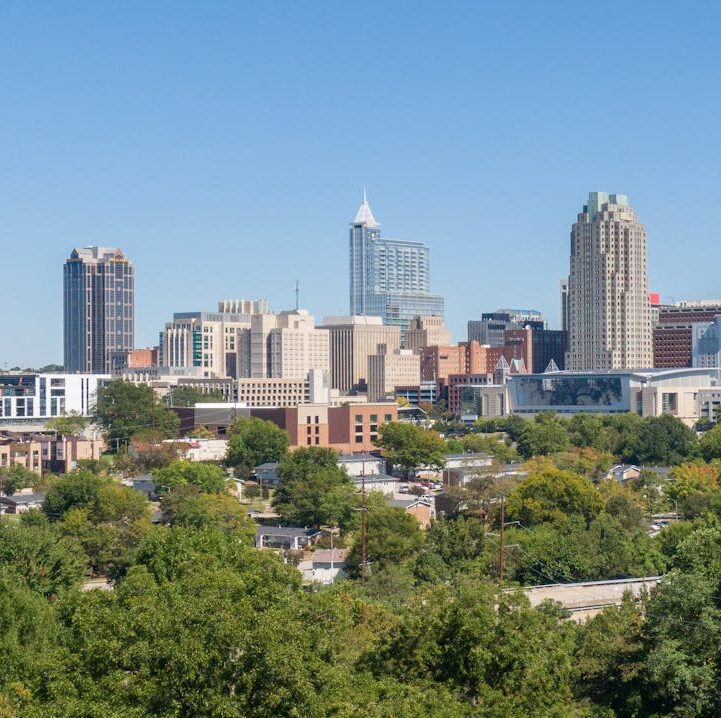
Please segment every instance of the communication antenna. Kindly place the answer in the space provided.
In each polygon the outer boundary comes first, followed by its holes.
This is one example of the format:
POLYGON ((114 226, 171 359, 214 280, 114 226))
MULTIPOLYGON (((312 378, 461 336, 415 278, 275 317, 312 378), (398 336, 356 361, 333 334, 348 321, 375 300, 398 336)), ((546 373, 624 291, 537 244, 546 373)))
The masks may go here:
POLYGON ((299 280, 296 280, 295 285, 295 308, 297 312, 299 309, 300 287, 300 285, 299 280))

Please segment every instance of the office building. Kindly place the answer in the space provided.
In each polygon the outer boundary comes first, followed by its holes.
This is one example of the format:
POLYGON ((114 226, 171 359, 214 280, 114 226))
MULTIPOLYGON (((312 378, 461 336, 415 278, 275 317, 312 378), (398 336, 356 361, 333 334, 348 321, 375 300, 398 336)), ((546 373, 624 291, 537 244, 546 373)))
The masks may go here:
POLYGON ((443 296, 430 294, 430 253, 428 247, 418 242, 381 238, 380 225, 374 217, 364 192, 363 200, 355 217, 350 226, 349 237, 349 299, 350 315, 380 316, 385 324, 399 327, 403 335, 415 316, 429 315, 442 317, 444 312, 443 296))
POLYGON ((531 330, 532 344, 532 365, 527 368, 534 373, 543 373, 552 361, 555 364, 556 368, 562 370, 565 368, 565 356, 567 349, 567 333, 563 330, 537 329, 531 330))
POLYGON ((100 374, 109 373, 122 365, 134 344, 134 273, 133 266, 120 249, 103 247, 74 248, 64 266, 64 367, 67 372, 95 373, 100 374))
POLYGON ((654 356, 653 367, 658 368, 680 368, 693 366, 693 324, 709 324, 714 322, 716 316, 721 315, 721 300, 696 300, 694 301, 682 301, 672 305, 662 304, 657 307, 658 318, 653 330, 653 346, 654 356))
POLYGON ((445 325, 442 317, 438 316, 417 316, 413 318, 408 329, 405 334, 404 344, 404 348, 413 350, 417 350, 431 346, 445 346, 450 344, 451 340, 450 332, 445 325))
POLYGON ((325 317, 322 327, 329 332, 331 379, 332 387, 344 393, 355 390, 366 391, 368 377, 368 357, 384 352, 391 352, 400 348, 400 327, 384 325, 380 317, 364 316, 351 316, 349 317, 325 317))
POLYGON ((565 367, 577 371, 649 368, 653 365, 651 325, 646 250, 646 231, 624 195, 601 192, 590 192, 588 201, 572 226, 568 298, 569 302, 569 349, 565 367))
POLYGON ((47 419, 72 414, 88 417, 92 415, 96 404, 98 387, 111 380, 110 374, 50 374, 15 372, 0 373, 0 424, 7 426, 19 424, 31 424, 44 423, 47 419))
POLYGON ((379 436, 379 428, 382 424, 398 420, 398 405, 394 402, 379 402, 370 404, 332 406, 325 404, 307 404, 294 407, 252 408, 236 404, 203 405, 203 407, 174 408, 181 421, 180 429, 181 434, 203 425, 220 436, 225 434, 228 425, 237 417, 252 417, 271 421, 289 433, 289 447, 312 446, 331 448, 344 454, 349 454, 377 450, 376 442, 379 436))
POLYGON ((696 323, 692 324, 692 363, 693 367, 705 368, 708 367, 721 367, 721 314, 716 316, 713 322, 696 323))
POLYGON ((420 384, 421 377, 420 368, 420 356, 412 350, 406 349, 397 349, 390 352, 386 352, 368 357, 368 398, 371 402, 381 400, 393 394, 396 386, 410 386, 420 384))
MULTIPOLYGON (((244 313, 210 312, 199 311, 174 313, 172 322, 167 322, 159 337, 159 364, 164 367, 197 367, 204 377, 235 377, 238 373, 238 355, 244 332, 251 328, 251 315, 244 313)), ((235 300, 241 306, 245 300, 235 300)), ((221 308, 227 308, 227 304, 221 302, 221 308)))
POLYGON ((569 330, 570 323, 569 312, 569 283, 567 278, 560 281, 561 318, 561 330, 567 333, 569 330))
POLYGON ((476 341, 480 344, 495 347, 501 347, 506 343, 506 330, 527 328, 542 329, 546 326, 545 316, 540 312, 532 309, 500 309, 494 312, 482 313, 480 320, 469 320, 468 325, 468 341, 476 341))
POLYGON ((316 328, 314 317, 305 310, 290 310, 276 315, 276 326, 269 331, 270 368, 269 377, 281 379, 304 379, 311 370, 330 371, 329 332, 324 328, 316 328))

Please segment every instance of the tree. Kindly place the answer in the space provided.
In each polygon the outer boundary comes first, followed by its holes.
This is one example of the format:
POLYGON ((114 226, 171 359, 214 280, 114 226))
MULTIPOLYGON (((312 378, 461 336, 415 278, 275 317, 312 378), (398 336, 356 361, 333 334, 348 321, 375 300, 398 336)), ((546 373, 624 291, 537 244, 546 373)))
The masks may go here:
POLYGON ((612 479, 605 479, 598 484, 598 489, 603 500, 605 512, 618 519, 625 530, 634 531, 641 529, 641 525, 644 513, 644 507, 643 498, 636 493, 630 486, 625 486, 612 479))
POLYGON ((709 417, 705 416, 701 416, 697 421, 695 426, 695 430, 699 432, 705 432, 713 428, 715 424, 709 417))
POLYGON ((35 485, 41 478, 39 475, 18 464, 0 468, 0 491, 5 494, 10 495, 23 488, 35 485))
POLYGON ((206 493, 221 493, 225 491, 227 484, 225 475, 221 467, 207 462, 194 462, 177 460, 172 462, 166 467, 156 469, 152 472, 157 494, 162 495, 177 487, 187 485, 191 485, 206 493))
POLYGON ((603 422, 601 418, 592 414, 580 412, 573 415, 568 423, 568 432, 571 444, 576 447, 581 448, 591 448, 600 451, 604 451, 608 449, 608 440, 603 422))
POLYGON ((86 563, 84 553, 77 543, 60 535, 52 525, 39 526, 35 525, 14 525, 5 520, 0 520, 0 568, 12 571, 19 579, 23 579, 32 590, 44 596, 49 597, 77 586, 85 571, 86 563))
POLYGON ((96 408, 97 421, 105 428, 110 447, 115 450, 122 445, 126 445, 133 436, 145 430, 152 430, 160 433, 163 438, 173 438, 177 436, 180 423, 178 416, 163 405, 149 385, 138 385, 117 379, 104 387, 99 387, 96 408))
POLYGON ((639 464, 670 466, 680 463, 690 457, 697 445, 696 434, 679 419, 668 414, 664 414, 658 417, 650 417, 643 419, 639 426, 635 437, 631 438, 622 449, 623 458, 628 461, 639 464))
POLYGON ((219 390, 212 390, 206 391, 198 387, 187 385, 180 385, 173 388, 169 393, 169 405, 175 407, 192 407, 197 403, 223 403, 227 400, 219 390))
POLYGON ((507 512, 510 517, 518 519, 525 525, 530 526, 540 523, 562 519, 571 515, 579 515, 589 522, 603 509, 602 498, 593 483, 571 472, 554 469, 548 469, 543 471, 531 474, 510 493, 507 503, 507 512))
POLYGON ((277 472, 280 479, 286 481, 306 478, 311 471, 321 468, 330 469, 338 468, 338 452, 330 448, 316 447, 299 447, 293 451, 285 453, 280 461, 277 472))
MULTIPOLYGON (((399 507, 390 506, 385 496, 373 493, 368 496, 367 507, 367 557, 373 572, 389 563, 396 563, 410 556, 421 547, 424 541, 424 535, 416 518, 399 507)), ((356 541, 347 560, 353 571, 359 572, 361 558, 359 541, 356 541)))
POLYGON ((544 413, 538 415, 533 421, 527 422, 518 441, 518 452, 525 458, 550 454, 567 450, 570 445, 568 433, 564 424, 551 413, 544 413))
POLYGON ((65 513, 75 507, 85 507, 94 504, 101 488, 109 483, 110 479, 96 475, 86 470, 77 470, 62 477, 51 486, 46 495, 43 505, 43 509, 50 519, 56 521, 62 519, 65 513))
POLYGON ((674 467, 671 480, 665 488, 665 493, 675 504, 682 515, 688 519, 702 514, 709 506, 712 499, 712 494, 718 489, 718 470, 713 465, 696 462, 688 462, 674 467))
POLYGON ((473 706, 493 706, 492 711, 476 713, 491 716, 551 716, 572 715, 572 682, 574 671, 571 654, 575 628, 562 620, 562 613, 549 605, 532 611, 525 596, 497 592, 487 584, 466 580, 455 586, 440 585, 418 592, 395 625, 379 641, 369 660, 375 674, 406 680, 412 675, 424 685, 443 685, 460 695, 473 706))
POLYGON ((721 425, 717 425, 705 433, 701 438, 699 442, 699 446, 701 454, 706 461, 709 462, 714 460, 721 459, 721 425))
POLYGON ((292 474, 287 468, 284 476, 290 476, 279 486, 273 499, 273 507, 284 523, 296 526, 339 526, 345 529, 354 524, 356 520, 353 510, 358 504, 358 497, 355 491, 355 487, 345 472, 336 465, 331 467, 308 465, 301 470, 296 467, 292 474))
POLYGON ((287 451, 289 440, 288 433, 272 422, 256 418, 243 418, 235 419, 228 429, 229 444, 226 461, 229 466, 243 467, 248 476, 253 468, 263 463, 279 461, 287 451))
POLYGON ((64 416, 61 416, 49 419, 46 423, 46 429, 50 431, 55 431, 60 434, 72 436, 77 436, 83 433, 88 424, 88 419, 76 413, 72 412, 64 416))
POLYGON ((417 467, 426 466, 441 468, 445 465, 445 456, 446 446, 444 440, 434 431, 425 429, 417 425, 397 422, 390 422, 379 426, 379 434, 378 445, 382 448, 384 457, 393 465, 402 467, 407 478, 417 467))
POLYGON ((212 494, 204 493, 195 486, 187 484, 172 489, 162 497, 161 504, 165 521, 174 526, 184 526, 198 529, 215 528, 243 534, 249 544, 255 533, 255 524, 248 516, 246 507, 238 502, 236 498, 224 493, 212 494))

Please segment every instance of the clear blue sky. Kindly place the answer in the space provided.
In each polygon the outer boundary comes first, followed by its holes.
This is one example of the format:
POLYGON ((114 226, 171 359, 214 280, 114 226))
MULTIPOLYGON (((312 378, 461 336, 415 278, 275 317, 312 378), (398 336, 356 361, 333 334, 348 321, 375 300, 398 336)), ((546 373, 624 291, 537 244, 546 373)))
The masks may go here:
POLYGON ((648 229, 651 287, 672 298, 721 296, 721 250, 718 215, 721 166, 720 10, 715 3, 442 2, 84 2, 3 0, 0 15, 0 366, 62 361, 62 263, 74 245, 120 245, 136 265, 136 344, 151 344, 172 312, 214 308, 217 298, 267 296, 276 310, 292 306, 294 279, 301 279, 303 305, 317 316, 347 312, 347 233, 364 185, 386 236, 425 241, 432 248, 432 288, 446 295, 448 322, 456 338, 464 338, 466 320, 504 305, 539 307, 558 323, 558 281, 567 272, 569 228, 590 189, 626 193, 648 229))

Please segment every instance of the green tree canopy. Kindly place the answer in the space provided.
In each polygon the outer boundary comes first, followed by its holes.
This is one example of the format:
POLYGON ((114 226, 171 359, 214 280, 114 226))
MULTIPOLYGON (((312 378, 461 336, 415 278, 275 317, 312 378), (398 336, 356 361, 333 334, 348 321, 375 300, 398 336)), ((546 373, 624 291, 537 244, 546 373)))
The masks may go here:
MULTIPOLYGON (((425 537, 416 518, 408 513, 402 508, 389 505, 385 496, 375 493, 370 493, 367 502, 367 556, 371 566, 371 571, 375 571, 390 563, 395 563, 410 556, 422 546, 425 537)), ((356 540, 349 557, 349 562, 355 571, 359 571, 360 559, 360 543, 356 540)))
POLYGON ((169 405, 175 407, 192 407, 197 403, 222 403, 227 400, 219 390, 214 390, 206 391, 198 387, 187 385, 180 385, 173 388, 169 393, 169 405))
POLYGON ((520 520, 523 524, 529 526, 550 521, 562 520, 568 516, 579 515, 589 522, 603 509, 603 501, 598 491, 592 482, 571 472, 554 469, 547 469, 543 471, 531 474, 512 491, 507 500, 507 514, 514 519, 520 520))
POLYGON ((717 425, 705 433, 700 439, 699 444, 700 452, 704 459, 708 462, 715 460, 721 459, 721 425, 717 425))
POLYGON ((74 436, 80 435, 88 425, 88 419, 76 413, 70 413, 64 416, 55 417, 50 419, 46 422, 46 430, 55 431, 63 435, 74 436))
POLYGON ((70 539, 62 537, 53 525, 13 525, 6 519, 1 519, 0 524, 0 569, 12 571, 20 580, 24 580, 32 590, 46 597, 74 588, 78 584, 85 572, 86 566, 85 556, 80 546, 70 539))
POLYGON ((564 423, 551 413, 539 414, 533 421, 527 422, 518 440, 518 451, 523 457, 528 458, 545 455, 568 450, 570 443, 568 432, 564 423))
POLYGON ((12 495, 18 490, 38 484, 42 480, 39 475, 31 471, 24 466, 17 464, 0 468, 0 491, 8 495, 12 495))
POLYGON ((423 466, 441 468, 445 465, 446 443, 435 431, 425 429, 419 425, 397 422, 390 422, 379 426, 379 434, 378 445, 382 448, 384 457, 393 465, 402 467, 408 476, 416 468, 423 466))
POLYGON ((248 474, 254 467, 267 462, 280 461, 286 452, 289 444, 289 438, 287 433, 272 422, 256 418, 242 418, 235 419, 228 429, 229 444, 226 462, 231 466, 244 468, 248 474))
MULTIPOLYGON (((339 468, 335 463, 331 466, 310 463, 305 459, 301 459, 297 465, 292 465, 292 461, 284 460, 284 479, 273 498, 273 507, 284 523, 295 526, 339 526, 345 530, 357 521, 353 510, 358 504, 358 497, 353 484, 343 469, 339 468)), ((318 458, 322 463, 323 459, 319 454, 318 458)))
POLYGON ((641 465, 652 465, 671 466, 682 462, 692 455, 697 445, 697 439, 695 433, 679 419, 668 414, 664 414, 658 417, 648 417, 642 420, 634 434, 626 438, 620 452, 625 460, 641 465))
POLYGON ((236 532, 246 535, 248 544, 255 534, 255 523, 247 516, 247 507, 241 504, 235 497, 222 493, 204 493, 197 486, 186 484, 172 489, 162 497, 161 504, 165 521, 174 526, 184 526, 197 529, 214 528, 236 532))
POLYGON ((76 507, 84 507, 94 504, 102 487, 107 486, 111 480, 106 477, 101 477, 87 470, 79 469, 62 477, 52 484, 46 495, 42 508, 51 520, 57 520, 62 519, 65 513, 69 510, 76 507))
POLYGON ((98 390, 96 410, 97 419, 106 431, 108 442, 113 450, 128 443, 133 436, 148 430, 158 432, 164 438, 173 438, 177 436, 180 423, 178 416, 167 408, 159 399, 149 385, 139 385, 116 379, 98 390))
POLYGON ((191 485, 207 493, 221 493, 225 491, 227 484, 226 478, 222 468, 214 464, 206 462, 194 462, 177 460, 172 462, 168 466, 153 470, 152 474, 157 494, 162 495, 180 486, 191 485))

